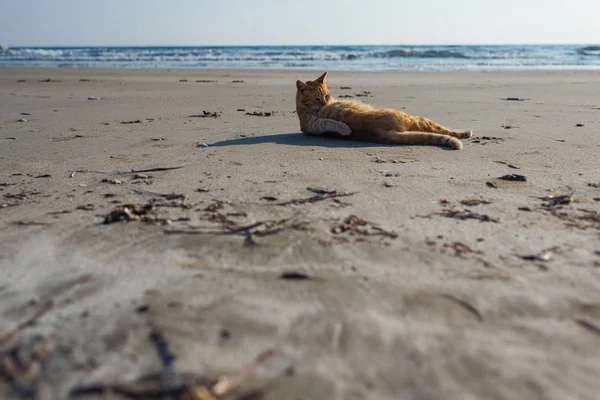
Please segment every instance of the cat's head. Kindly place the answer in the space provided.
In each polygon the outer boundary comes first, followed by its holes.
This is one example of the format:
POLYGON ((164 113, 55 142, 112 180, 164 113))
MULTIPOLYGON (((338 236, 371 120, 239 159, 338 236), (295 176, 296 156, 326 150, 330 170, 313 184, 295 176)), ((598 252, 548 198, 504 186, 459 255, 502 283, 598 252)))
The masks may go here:
POLYGON ((314 81, 301 82, 300 80, 296 81, 297 92, 296 97, 296 102, 297 106, 302 106, 302 107, 313 111, 317 111, 321 108, 329 103, 331 99, 331 95, 324 80, 328 72, 326 72, 314 81))

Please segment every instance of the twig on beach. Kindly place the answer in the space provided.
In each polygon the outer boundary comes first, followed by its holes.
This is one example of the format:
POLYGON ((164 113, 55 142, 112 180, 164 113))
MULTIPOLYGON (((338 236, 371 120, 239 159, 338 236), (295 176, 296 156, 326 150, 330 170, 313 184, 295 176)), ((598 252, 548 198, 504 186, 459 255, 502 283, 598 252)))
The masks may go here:
POLYGON ((24 340, 20 340, 7 350, 0 353, 0 380, 4 383, 8 384, 12 387, 12 391, 19 394, 21 398, 39 398, 39 390, 42 383, 42 374, 45 360, 53 354, 56 347, 56 342, 50 337, 46 337, 39 335, 34 335, 24 340))
POLYGON ((309 222, 303 221, 291 223, 291 219, 287 218, 288 219, 262 221, 258 223, 253 224, 247 227, 238 228, 228 233, 235 233, 248 232, 255 236, 262 237, 278 233, 286 229, 305 230, 307 229, 306 226, 309 222))
POLYGON ((186 203, 190 200, 189 196, 183 193, 167 193, 169 194, 160 193, 139 189, 134 189, 134 192, 140 194, 153 196, 152 205, 156 207, 172 207, 191 208, 191 205, 186 203), (166 203, 161 200, 156 198, 159 198, 172 201, 172 202, 166 203), (179 200, 182 202, 174 202, 172 200, 179 200))
POLYGON ((305 221, 295 222, 291 222, 291 218, 285 218, 287 219, 275 220, 268 220, 260 221, 244 226, 233 226, 229 227, 225 234, 240 234, 246 236, 246 240, 254 241, 252 237, 248 238, 248 236, 252 236, 263 237, 275 234, 287 229, 306 230, 306 225, 309 223, 305 221))
POLYGON ((461 257, 468 253, 479 254, 483 254, 482 251, 474 250, 469 246, 464 243, 460 242, 453 242, 451 243, 446 243, 442 246, 446 248, 451 248, 455 251, 455 255, 459 257, 461 257))
POLYGON ((182 199, 187 196, 183 194, 167 193, 159 193, 141 189, 133 189, 134 192, 139 194, 150 195, 152 196, 164 198, 168 200, 178 199, 182 199))
POLYGON ((390 238, 397 238, 398 234, 395 232, 385 230, 366 220, 355 215, 351 215, 346 218, 342 224, 338 224, 330 229, 333 234, 339 234, 347 232, 367 236, 367 235, 374 236, 382 236, 390 238))
POLYGON ((355 194, 355 192, 347 192, 339 193, 335 191, 326 192, 307 198, 297 199, 293 199, 285 202, 275 203, 275 205, 279 206, 296 205, 308 203, 312 203, 329 199, 333 198, 351 196, 355 194))
POLYGON ((510 168, 515 169, 519 169, 521 168, 513 164, 509 163, 505 161, 493 161, 496 163, 505 165, 510 168))
POLYGON ((21 323, 14 328, 5 333, 0 336, 0 346, 4 345, 20 334, 25 328, 35 325, 39 319, 47 313, 54 305, 53 301, 48 301, 43 307, 30 317, 26 320, 21 323))
POLYGON ((440 215, 444 216, 448 218, 453 218, 462 220, 473 219, 478 220, 482 222, 489 222, 498 223, 499 221, 498 219, 490 217, 487 215, 482 214, 474 213, 468 210, 462 210, 464 211, 456 210, 445 209, 440 213, 435 213, 432 215, 440 215))
MULTIPOLYGON (((152 168, 136 170, 124 171, 118 171, 114 172, 114 174, 121 175, 126 175, 139 173, 158 172, 174 170, 184 168, 184 166, 178 166, 176 167, 164 167, 152 168)), ((111 174, 109 173, 98 171, 88 171, 90 172, 94 172, 104 174, 111 174)))
POLYGON ((446 299, 456 304, 461 306, 476 316, 479 321, 481 322, 484 320, 483 316, 479 311, 479 310, 469 303, 452 295, 448 294, 442 294, 441 296, 446 299))
POLYGON ((574 320, 577 324, 593 334, 600 336, 600 326, 585 319, 579 318, 575 318, 574 320))
POLYGON ((51 225, 51 223, 42 221, 30 221, 18 220, 20 221, 16 221, 12 222, 13 225, 28 226, 44 226, 51 225))
POLYGON ((159 398, 167 396, 174 396, 188 400, 220 400, 240 389, 242 385, 256 376, 260 367, 278 354, 275 349, 268 349, 260 354, 253 362, 239 373, 233 376, 220 376, 216 380, 191 374, 157 373, 144 376, 134 382, 109 384, 98 384, 77 387, 71 390, 70 394, 72 397, 87 396, 93 394, 101 394, 109 392, 135 399, 159 398))
POLYGON ((179 166, 175 167, 164 167, 152 168, 137 170, 132 170, 128 172, 119 172, 119 174, 141 173, 153 172, 157 172, 173 170, 184 168, 184 166, 179 166))
POLYGON ((308 221, 301 221, 293 222, 291 218, 287 218, 278 220, 264 220, 241 226, 235 221, 228 218, 232 213, 225 214, 214 211, 205 216, 206 220, 221 224, 222 230, 197 230, 193 229, 183 230, 165 230, 164 234, 175 234, 198 235, 210 234, 219 235, 235 235, 244 236, 244 246, 251 246, 258 245, 254 237, 263 237, 276 234, 287 229, 298 230, 307 230, 308 221))

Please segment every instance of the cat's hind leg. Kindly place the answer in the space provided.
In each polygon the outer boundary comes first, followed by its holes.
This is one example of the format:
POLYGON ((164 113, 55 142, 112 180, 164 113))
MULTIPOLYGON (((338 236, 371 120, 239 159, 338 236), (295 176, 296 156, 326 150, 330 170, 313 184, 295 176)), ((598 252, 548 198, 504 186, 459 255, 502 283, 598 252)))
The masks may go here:
POLYGON ((414 117, 411 124, 409 124, 409 130, 423 132, 427 132, 443 134, 455 137, 460 139, 464 139, 472 137, 472 130, 469 129, 465 130, 458 130, 447 128, 433 121, 426 118, 420 117, 414 117))

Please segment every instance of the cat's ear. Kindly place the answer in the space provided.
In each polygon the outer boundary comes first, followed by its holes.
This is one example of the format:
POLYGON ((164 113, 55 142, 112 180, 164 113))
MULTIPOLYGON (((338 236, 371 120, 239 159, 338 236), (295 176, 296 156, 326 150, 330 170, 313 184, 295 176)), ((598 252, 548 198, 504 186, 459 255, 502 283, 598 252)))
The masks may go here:
POLYGON ((316 82, 323 83, 325 82, 325 78, 327 74, 327 72, 323 73, 320 77, 316 79, 316 82))
POLYGON ((307 87, 307 85, 303 82, 297 79, 296 84, 297 89, 301 91, 302 93, 307 87))

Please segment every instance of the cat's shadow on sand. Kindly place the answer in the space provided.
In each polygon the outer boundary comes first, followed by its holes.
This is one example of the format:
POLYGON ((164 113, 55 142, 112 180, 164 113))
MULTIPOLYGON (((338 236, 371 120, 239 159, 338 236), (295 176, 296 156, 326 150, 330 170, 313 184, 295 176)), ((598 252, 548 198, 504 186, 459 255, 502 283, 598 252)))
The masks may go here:
POLYGON ((388 147, 392 145, 372 142, 367 142, 355 140, 350 137, 349 138, 343 137, 335 133, 328 133, 320 135, 308 135, 301 133, 284 133, 282 134, 276 134, 246 137, 221 141, 211 144, 211 147, 238 146, 243 145, 254 145, 268 143, 274 143, 284 145, 320 147, 337 148, 351 148, 374 147, 388 147))

